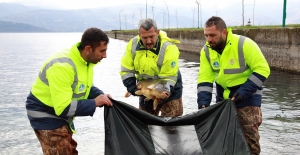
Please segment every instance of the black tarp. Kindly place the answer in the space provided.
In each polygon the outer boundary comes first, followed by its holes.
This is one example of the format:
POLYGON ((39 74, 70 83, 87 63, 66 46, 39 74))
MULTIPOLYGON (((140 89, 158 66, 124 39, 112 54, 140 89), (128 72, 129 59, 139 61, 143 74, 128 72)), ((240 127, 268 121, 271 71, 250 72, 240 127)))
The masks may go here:
POLYGON ((104 111, 105 127, 105 155, 158 155, 162 154, 171 155, 246 155, 251 154, 244 137, 242 130, 235 108, 234 104, 231 100, 226 100, 213 105, 202 110, 178 117, 160 117, 149 114, 121 101, 112 100, 114 106, 110 107, 105 107, 104 111))

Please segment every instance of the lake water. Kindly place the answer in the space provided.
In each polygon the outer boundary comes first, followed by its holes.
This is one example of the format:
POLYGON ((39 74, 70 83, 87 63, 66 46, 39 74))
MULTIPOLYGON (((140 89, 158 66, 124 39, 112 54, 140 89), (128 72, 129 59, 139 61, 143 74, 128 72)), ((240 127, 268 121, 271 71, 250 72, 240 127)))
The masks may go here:
MULTIPOLYGON (((81 33, 0 33, 0 140, 0 154, 3 155, 40 155, 42 152, 40 145, 28 121, 25 108, 25 100, 44 60, 53 53, 72 46, 75 42, 80 41, 81 33)), ((300 80, 299 75, 295 75, 284 72, 272 70, 269 78, 264 85, 263 101, 262 106, 263 118, 263 122, 260 129, 262 155, 295 155, 300 153, 300 80)), ((95 71, 94 84, 105 92, 111 94, 114 99, 128 103, 137 107, 138 103, 138 97, 123 98, 126 90, 122 83, 119 73, 120 67, 120 60, 123 54, 127 42, 119 40, 110 39, 106 58, 100 64, 95 67, 95 71)), ((73 137, 78 143, 77 149, 81 155, 100 155, 104 154, 104 127, 103 112, 104 108, 98 108, 93 117, 78 117, 74 120, 77 132, 73 137)), ((184 88, 183 93, 184 115, 192 112, 197 111, 197 78, 199 63, 196 61, 189 61, 185 60, 189 56, 182 53, 182 59, 180 59, 180 68, 183 78, 183 84, 184 88)))

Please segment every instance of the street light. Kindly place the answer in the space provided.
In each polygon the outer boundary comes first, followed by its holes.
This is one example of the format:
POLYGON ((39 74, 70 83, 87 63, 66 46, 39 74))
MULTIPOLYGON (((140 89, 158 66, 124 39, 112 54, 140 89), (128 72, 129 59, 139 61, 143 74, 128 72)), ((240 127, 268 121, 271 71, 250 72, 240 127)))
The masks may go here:
MULTIPOLYGON (((201 4, 200 0, 199 1, 198 3, 198 0, 196 0, 196 2, 198 5, 198 29, 199 27, 199 5, 200 7, 200 13, 201 11, 201 4)), ((202 17, 201 19, 201 28, 202 26, 202 17)))
POLYGON ((164 15, 162 16, 163 18, 163 23, 162 27, 164 30, 164 24, 165 12, 163 11, 160 12, 164 15))
POLYGON ((127 29, 127 19, 125 14, 125 21, 126 31, 127 29))
POLYGON ((193 26, 192 26, 194 29, 194 20, 195 8, 192 8, 193 14, 193 26))
POLYGON ((283 16, 282 23, 282 27, 285 27, 286 13, 286 6, 287 0, 284 0, 283 9, 283 16))
POLYGON ((165 1, 166 8, 167 6, 168 16, 168 30, 170 28, 170 24, 169 15, 169 11, 167 3, 165 1))
POLYGON ((202 29, 202 12, 201 5, 201 1, 199 1, 200 3, 200 26, 202 29))
POLYGON ((199 2, 196 0, 196 2, 198 6, 198 29, 199 27, 199 2))
POLYGON ((120 29, 121 31, 121 20, 120 13, 125 9, 122 9, 119 13, 119 17, 120 29))

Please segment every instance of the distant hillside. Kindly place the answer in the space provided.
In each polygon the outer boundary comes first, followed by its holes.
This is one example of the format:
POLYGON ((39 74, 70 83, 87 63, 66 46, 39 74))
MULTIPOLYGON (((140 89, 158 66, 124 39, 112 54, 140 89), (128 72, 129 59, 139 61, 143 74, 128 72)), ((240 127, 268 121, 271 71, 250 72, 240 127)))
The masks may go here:
POLYGON ((38 10, 42 8, 27 6, 17 3, 0 3, 0 16, 8 15, 11 14, 20 13, 32 10, 38 10))
POLYGON ((19 22, 46 28, 52 31, 57 32, 82 32, 86 29, 90 27, 98 27, 106 30, 114 27, 118 27, 119 23, 119 18, 112 18, 110 17, 119 14, 110 9, 106 9, 102 8, 103 9, 95 9, 73 10, 50 10, 46 9, 36 10, 32 10, 20 13, 10 14, 11 15, 0 16, 0 20, 4 21, 19 22), (108 16, 104 16, 107 12, 108 16))
POLYGON ((51 31, 45 28, 43 28, 27 24, 21 23, 10 22, 0 21, 0 32, 51 32, 51 31))
MULTIPOLYGON (((58 10, 47 8, 31 7, 16 3, 0 3, 0 21, 10 22, 15 24, 11 26, 6 26, 5 30, 10 30, 16 27, 16 22, 17 23, 21 23, 28 24, 26 28, 28 30, 32 30, 29 25, 36 26, 36 31, 44 31, 43 29, 55 32, 81 32, 90 27, 98 27, 105 31, 114 30, 131 30, 136 29, 141 18, 145 18, 145 6, 140 4, 133 4, 111 7, 104 7, 88 9, 70 10, 58 10)), ((195 28, 198 26, 197 11, 190 8, 182 7, 170 7, 168 11, 166 11, 166 6, 155 6, 154 11, 149 8, 148 17, 155 19, 159 29, 174 28, 195 28)), ((277 4, 270 4, 270 2, 265 2, 265 5, 255 7, 255 14, 253 14, 253 5, 249 4, 245 5, 245 9, 244 24, 246 24, 249 20, 257 26, 260 25, 281 25, 282 21, 282 10, 278 10, 277 4)), ((222 18, 226 21, 227 26, 242 26, 242 18, 241 5, 238 3, 221 9, 216 9, 215 6, 202 7, 200 19, 200 27, 202 27, 208 18, 214 15, 220 16, 222 18)), ((299 2, 293 3, 289 2, 287 13, 286 24, 296 24, 300 23, 300 17, 299 2)), ((1 26, 0 31, 4 31, 1 26)))

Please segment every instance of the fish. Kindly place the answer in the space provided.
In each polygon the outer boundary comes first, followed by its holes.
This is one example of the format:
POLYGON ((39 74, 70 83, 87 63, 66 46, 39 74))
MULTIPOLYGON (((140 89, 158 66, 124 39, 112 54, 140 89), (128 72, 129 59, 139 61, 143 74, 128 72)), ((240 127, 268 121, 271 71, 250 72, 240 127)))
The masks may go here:
MULTIPOLYGON (((137 95, 141 95, 145 96, 145 101, 153 100, 153 110, 157 110, 156 109, 161 100, 165 100, 169 98, 171 93, 170 92, 169 85, 166 80, 160 79, 146 79, 148 80, 143 80, 137 83, 137 88, 138 90, 134 93, 137 95)), ((125 95, 125 97, 129 97, 130 95, 130 93, 128 91, 125 95)))

